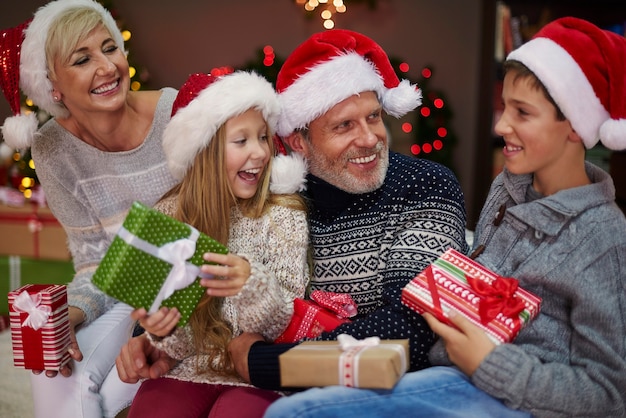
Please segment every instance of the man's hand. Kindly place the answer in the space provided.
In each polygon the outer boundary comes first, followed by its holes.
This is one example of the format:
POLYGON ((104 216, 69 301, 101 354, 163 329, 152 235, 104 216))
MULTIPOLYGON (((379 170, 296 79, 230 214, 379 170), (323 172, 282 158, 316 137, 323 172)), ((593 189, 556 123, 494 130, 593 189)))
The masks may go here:
MULTIPOLYGON (((83 357, 76 339, 76 329, 80 324, 84 322, 85 318, 84 312, 80 309, 72 306, 68 307, 69 324, 70 344, 68 348, 68 351, 72 359, 76 361, 82 361, 83 357)), ((47 370, 45 373, 46 376, 51 378, 56 377, 59 372, 63 377, 68 377, 72 375, 71 361, 69 363, 60 368, 59 371, 47 370)), ((41 374, 44 370, 32 370, 32 374, 41 374)))
POLYGON ((424 313, 423 315, 432 330, 442 338, 447 352, 450 359, 459 369, 469 376, 473 374, 487 355, 495 348, 495 344, 488 337, 483 330, 458 313, 451 312, 448 317, 455 327, 449 326, 439 321, 432 314, 424 313))
POLYGON ((244 381, 251 383, 250 380, 248 365, 248 356, 250 348, 256 341, 264 341, 262 334, 252 333, 243 333, 230 341, 228 349, 236 371, 244 381))
POLYGON ((135 383, 142 379, 147 378, 155 379, 160 377, 169 371, 176 364, 176 360, 172 359, 165 353, 155 348, 147 338, 146 334, 141 335, 130 339, 122 348, 120 353, 116 359, 116 367, 120 378, 123 382, 130 383, 135 383))

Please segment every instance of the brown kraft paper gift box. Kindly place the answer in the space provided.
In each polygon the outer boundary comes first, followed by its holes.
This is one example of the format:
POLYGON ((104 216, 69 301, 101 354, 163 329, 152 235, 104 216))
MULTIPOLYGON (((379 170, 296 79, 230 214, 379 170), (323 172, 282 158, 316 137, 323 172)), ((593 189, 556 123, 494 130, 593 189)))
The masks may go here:
POLYGON ((280 355, 281 385, 285 387, 318 387, 334 385, 340 385, 367 388, 392 389, 409 368, 409 343, 407 338, 402 340, 379 340, 379 344, 365 347, 355 350, 343 351, 338 341, 306 341, 280 355))
POLYGON ((0 242, 0 254, 27 257, 35 259, 60 260, 66 261, 71 259, 67 243, 67 237, 63 228, 47 207, 39 207, 30 203, 23 206, 17 207, 0 204, 0 234, 3 238, 0 242))

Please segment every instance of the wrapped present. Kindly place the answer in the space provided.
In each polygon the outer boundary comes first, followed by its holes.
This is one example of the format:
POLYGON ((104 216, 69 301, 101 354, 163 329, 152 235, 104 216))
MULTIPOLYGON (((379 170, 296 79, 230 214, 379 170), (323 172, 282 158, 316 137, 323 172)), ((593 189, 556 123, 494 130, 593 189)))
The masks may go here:
POLYGON ((22 205, 12 206, 0 203, 0 236, 4 237, 0 242, 0 255, 29 257, 35 259, 69 261, 71 258, 68 246, 66 233, 58 221, 47 207, 43 207, 30 203, 22 205))
POLYGON ((408 339, 400 340, 381 340, 377 337, 372 337, 361 340, 357 340, 346 334, 341 334, 336 341, 306 341, 292 348, 279 356, 281 383, 282 387, 309 387, 337 385, 352 387, 391 389, 406 372, 409 366, 409 346, 408 339))
POLYGON ((93 283, 107 294, 135 308, 145 307, 149 313, 156 312, 161 306, 175 307, 182 313, 178 326, 185 325, 206 289, 198 283, 201 276, 200 265, 208 263, 202 259, 202 255, 207 252, 227 254, 227 248, 189 225, 178 221, 138 202, 134 202, 128 214, 93 276, 93 283))
POLYGON ((357 311, 356 304, 350 295, 341 293, 327 292, 317 290, 312 292, 310 296, 311 300, 306 300, 298 298, 294 300, 294 312, 290 322, 285 330, 275 341, 277 343, 287 343, 296 342, 306 338, 314 338, 326 331, 331 331, 343 323, 350 322, 350 318, 356 315, 357 311))
POLYGON ((70 332, 66 289, 65 285, 28 284, 8 293, 10 325, 14 363, 15 367, 37 370, 58 370, 70 361, 70 356, 67 350, 70 343, 70 332))
MULTIPOLYGON (((11 291, 27 284, 65 284, 73 278, 74 274, 74 267, 71 261, 34 259, 18 256, 0 256, 0 294, 6 295, 11 291)), ((5 314, 8 320, 9 313, 8 300, 5 298, 0 298, 0 316, 5 314)))
POLYGON ((402 303, 421 314, 425 312, 433 314, 442 322, 452 325, 448 318, 448 312, 452 309, 463 315, 476 325, 485 330, 487 335, 497 344, 512 341, 522 328, 539 313, 541 298, 519 287, 516 279, 501 277, 473 260, 453 249, 449 249, 440 257, 404 287, 401 297, 402 303))

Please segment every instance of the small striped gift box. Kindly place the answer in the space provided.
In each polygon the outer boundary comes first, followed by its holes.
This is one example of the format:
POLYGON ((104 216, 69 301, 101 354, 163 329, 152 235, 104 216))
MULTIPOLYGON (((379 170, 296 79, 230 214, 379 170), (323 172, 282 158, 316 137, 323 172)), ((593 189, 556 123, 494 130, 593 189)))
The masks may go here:
POLYGON ((69 322, 66 287, 62 285, 34 284, 28 284, 8 293, 10 324, 14 362, 15 367, 36 370, 58 370, 70 361, 70 357, 67 350, 70 343, 69 322))
POLYGON ((512 341, 523 327, 539 313, 541 298, 519 287, 516 279, 501 277, 473 260, 453 249, 449 249, 445 253, 408 283, 402 291, 401 299, 403 304, 420 314, 427 312, 436 316, 440 321, 452 325, 446 314, 452 309, 463 315, 476 325, 484 329, 488 336, 497 344, 512 341))

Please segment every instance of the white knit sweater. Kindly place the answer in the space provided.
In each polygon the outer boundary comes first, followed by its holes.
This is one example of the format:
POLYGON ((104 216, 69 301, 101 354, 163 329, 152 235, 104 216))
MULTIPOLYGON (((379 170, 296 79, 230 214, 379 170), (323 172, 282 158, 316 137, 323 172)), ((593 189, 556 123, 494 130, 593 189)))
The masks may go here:
POLYGON ((62 225, 67 235, 69 248, 72 254, 76 275, 68 286, 68 301, 70 306, 78 307, 85 313, 86 319, 83 325, 87 325, 111 308, 116 300, 106 295, 92 283, 91 278, 123 221, 133 201, 139 201, 148 206, 152 205, 177 182, 169 172, 162 146, 162 133, 171 116, 171 110, 177 91, 171 88, 164 88, 157 105, 150 130, 143 143, 133 150, 120 152, 105 152, 87 144, 62 127, 53 119, 42 126, 35 138, 32 147, 32 156, 36 166, 36 172, 45 192, 50 209, 62 225))

